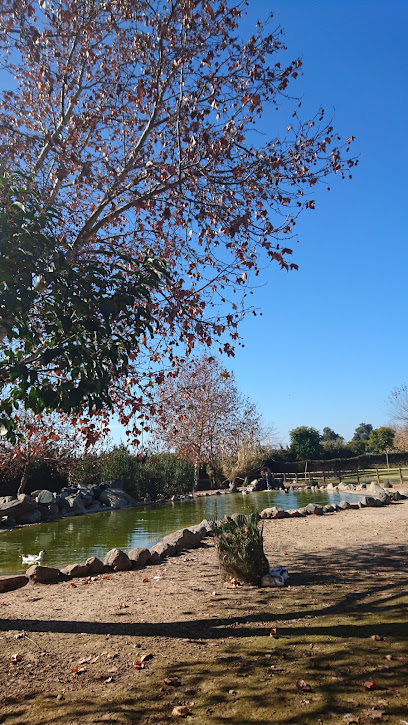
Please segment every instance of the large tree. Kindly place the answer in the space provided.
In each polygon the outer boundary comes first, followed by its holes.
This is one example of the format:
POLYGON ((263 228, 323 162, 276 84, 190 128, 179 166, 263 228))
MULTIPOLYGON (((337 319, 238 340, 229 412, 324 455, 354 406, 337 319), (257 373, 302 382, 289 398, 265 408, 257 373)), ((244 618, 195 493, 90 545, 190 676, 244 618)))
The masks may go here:
POLYGON ((318 459, 321 455, 321 435, 319 431, 312 427, 304 426, 300 426, 290 431, 290 448, 297 460, 318 459))
MULTIPOLYGON (((288 101, 289 84, 300 72, 301 60, 285 61, 281 28, 258 24, 253 35, 244 41, 240 37, 240 20, 245 6, 222 0, 140 0, 130 3, 119 0, 65 0, 35 3, 30 0, 0 0, 0 27, 1 69, 7 85, 0 106, 0 149, 5 173, 20 171, 27 176, 27 187, 37 193, 44 211, 52 207, 59 213, 54 233, 67 264, 86 271, 89 261, 105 265, 112 254, 130 256, 128 273, 138 270, 148 251, 169 266, 169 276, 158 289, 153 287, 146 309, 158 321, 152 342, 147 334, 139 336, 120 381, 113 378, 110 393, 124 425, 140 412, 147 385, 163 380, 165 366, 175 369, 198 341, 208 346, 216 340, 227 354, 231 354, 243 308, 242 303, 250 274, 256 275, 267 261, 275 260, 284 270, 294 266, 287 261, 297 216, 306 208, 314 209, 314 186, 333 174, 348 175, 355 161, 347 156, 349 139, 343 144, 321 108, 312 119, 300 119, 299 105, 288 101), (265 142, 253 131, 263 115, 283 105, 291 118, 281 131, 271 125, 265 142), (228 329, 233 341, 223 336, 228 329)), ((43 274, 39 283, 45 294, 51 289, 49 278, 43 274)), ((0 334, 4 344, 8 325, 2 320, 0 334)))
POLYGON ((352 441, 368 441, 373 428, 372 424, 364 423, 360 423, 356 428, 353 436, 352 441))
POLYGON ((395 432, 392 428, 386 426, 382 426, 377 429, 373 429, 370 434, 368 446, 369 450, 370 450, 376 453, 385 453, 392 449, 394 444, 395 432))
POLYGON ((261 432, 261 418, 254 404, 238 391, 233 375, 224 370, 219 360, 204 355, 192 359, 175 378, 169 377, 159 388, 156 401, 158 413, 156 417, 155 432, 157 439, 168 448, 175 451, 195 466, 195 475, 197 484, 199 464, 205 462, 214 468, 217 462, 225 455, 236 457, 244 441, 256 441, 261 432))
POLYGON ((385 453, 387 466, 389 469, 389 451, 394 447, 395 433, 395 429, 385 426, 383 426, 371 431, 368 443, 368 449, 376 453, 385 453))

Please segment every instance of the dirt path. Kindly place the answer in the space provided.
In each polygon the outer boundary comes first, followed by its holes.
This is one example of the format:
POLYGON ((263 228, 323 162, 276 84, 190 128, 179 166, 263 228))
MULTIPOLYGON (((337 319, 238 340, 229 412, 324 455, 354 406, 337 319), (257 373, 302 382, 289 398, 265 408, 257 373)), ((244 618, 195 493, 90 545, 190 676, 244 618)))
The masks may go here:
MULTIPOLYGON (((220 581, 214 548, 210 539, 203 547, 141 571, 121 572, 89 582, 77 580, 52 586, 32 585, 0 596, 0 722, 18 725, 48 722, 75 725, 95 722, 164 724, 178 720, 170 714, 175 704, 192 708, 187 721, 200 725, 206 723, 325 723, 344 722, 349 710, 358 712, 350 722, 370 722, 369 707, 382 711, 386 722, 397 723, 408 716, 408 709, 399 697, 408 701, 406 682, 382 692, 365 692, 359 680, 370 675, 369 659, 388 664, 387 677, 401 678, 408 664, 406 614, 408 500, 385 507, 345 511, 337 514, 264 522, 265 550, 271 566, 286 565, 290 573, 289 586, 283 590, 225 586, 220 581), (330 678, 339 678, 332 662, 341 662, 353 649, 361 659, 362 674, 333 694, 330 678), (312 649, 315 686, 309 696, 295 688, 296 679, 310 678, 312 649), (177 676, 182 683, 179 687, 164 682, 167 676, 177 676), (369 639, 379 629, 383 630, 379 642, 369 639), (314 665, 322 654, 322 666, 319 676, 314 665), (270 636, 271 627, 277 628, 279 639, 270 636), (368 652, 359 652, 363 641, 368 652), (154 656, 142 663, 143 655, 154 656)), ((344 664, 354 674, 357 665, 344 664)))

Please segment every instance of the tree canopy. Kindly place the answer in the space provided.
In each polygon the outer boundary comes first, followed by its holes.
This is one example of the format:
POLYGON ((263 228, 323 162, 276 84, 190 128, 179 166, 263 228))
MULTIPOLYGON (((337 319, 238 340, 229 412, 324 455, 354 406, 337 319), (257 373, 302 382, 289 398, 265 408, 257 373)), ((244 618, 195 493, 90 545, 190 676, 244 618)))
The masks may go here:
POLYGON ((254 404, 238 391, 233 375, 224 370, 219 360, 204 355, 192 359, 175 378, 170 377, 159 387, 156 402, 158 414, 155 420, 155 434, 159 441, 195 465, 197 470, 199 463, 206 462, 213 466, 224 455, 237 457, 242 443, 246 440, 257 440, 261 431, 261 418, 254 404))
MULTIPOLYGON (((41 2, 2 0, 0 18, 1 67, 6 86, 0 105, 0 146, 4 173, 22 172, 45 214, 54 209, 57 214, 53 235, 72 275, 69 285, 61 272, 65 296, 72 281, 82 299, 88 274, 95 275, 98 291, 113 272, 111 265, 125 258, 129 275, 143 275, 145 258, 161 259, 170 272, 160 285, 151 284, 149 302, 141 308, 156 321, 153 339, 141 333, 139 315, 128 323, 135 333, 131 354, 117 342, 121 380, 114 376, 108 390, 123 425, 139 414, 150 386, 164 379, 165 371, 177 369, 197 342, 209 346, 216 341, 224 352, 232 355, 250 277, 272 260, 285 270, 297 265, 288 261, 297 215, 315 207, 314 186, 334 174, 348 176, 355 161, 349 155, 349 138, 342 142, 322 108, 311 118, 301 119, 300 103, 289 101, 289 86, 301 71, 301 60, 285 61, 281 28, 259 23, 251 37, 241 41, 239 24, 245 6, 224 1, 188 0, 88 3, 78 0, 41 2), (254 126, 269 109, 285 107, 290 122, 271 130, 265 142, 253 134, 254 126)), ((46 254, 39 281, 42 297, 64 306, 57 292, 58 258, 47 275, 46 254)), ((55 347, 54 331, 60 332, 64 321, 54 318, 47 333, 45 323, 35 334, 48 336, 47 348, 55 347)), ((66 380, 81 364, 83 350, 59 371, 66 380)), ((0 321, 0 335, 7 350, 7 320, 0 321)), ((34 407, 41 404, 44 392, 33 394, 34 407)), ((19 329, 23 348, 31 333, 19 329)), ((96 310, 102 328, 106 328, 102 310, 96 310)), ((96 410, 91 394, 86 401, 96 410)), ((132 431, 137 436, 139 422, 132 431)))
POLYGON ((127 371, 129 357, 141 334, 152 333, 154 321, 147 306, 152 289, 158 286, 164 271, 162 260, 142 259, 137 268, 133 261, 129 272, 130 257, 119 251, 96 259, 90 255, 79 265, 67 260, 67 255, 53 235, 56 214, 51 210, 42 211, 38 199, 21 187, 21 176, 7 177, 3 175, 0 180, 0 323, 5 331, 0 362, 0 381, 2 396, 0 401, 1 425, 11 441, 15 438, 14 418, 21 404, 37 414, 47 410, 56 410, 67 413, 84 409, 85 404, 90 411, 112 406, 110 391, 111 382, 127 371))
POLYGON ((321 455, 321 435, 319 431, 312 427, 300 426, 290 431, 290 447, 297 460, 319 459, 321 455))
POLYGON ((368 441, 371 433, 373 429, 373 425, 366 423, 360 423, 356 428, 353 436, 352 441, 368 441))
POLYGON ((372 430, 370 434, 368 447, 372 452, 377 453, 383 453, 393 448, 394 443, 395 431, 391 428, 383 426, 376 429, 372 430))
POLYGON ((322 442, 332 442, 336 441, 339 442, 343 438, 328 426, 324 427, 322 432, 321 439, 322 442))

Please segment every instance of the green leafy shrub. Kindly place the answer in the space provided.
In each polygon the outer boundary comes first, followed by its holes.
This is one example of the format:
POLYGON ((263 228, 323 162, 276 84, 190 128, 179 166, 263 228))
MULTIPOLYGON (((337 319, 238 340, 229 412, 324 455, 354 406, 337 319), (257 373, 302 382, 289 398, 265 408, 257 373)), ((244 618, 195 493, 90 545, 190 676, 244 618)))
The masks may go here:
POLYGON ((121 445, 115 447, 104 456, 101 465, 101 481, 111 481, 115 480, 120 482, 123 486, 124 490, 136 498, 140 498, 141 493, 140 486, 138 466, 138 462, 136 456, 132 455, 125 446, 121 445))
POLYGON ((93 453, 86 453, 74 459, 72 466, 68 474, 68 482, 70 486, 87 486, 100 483, 103 458, 101 455, 93 453))
POLYGON ((123 445, 115 448, 104 457, 101 467, 102 480, 119 480, 126 492, 138 499, 150 498, 154 501, 160 493, 167 498, 173 495, 179 495, 191 492, 193 485, 193 466, 186 461, 171 453, 163 453, 143 457, 131 454, 123 445))
POLYGON ((268 573, 269 565, 263 549, 263 528, 258 523, 259 517, 257 513, 247 515, 239 514, 232 517, 227 516, 219 522, 211 521, 211 526, 214 536, 221 574, 226 578, 231 577, 236 578, 248 584, 259 585, 262 576, 268 573))

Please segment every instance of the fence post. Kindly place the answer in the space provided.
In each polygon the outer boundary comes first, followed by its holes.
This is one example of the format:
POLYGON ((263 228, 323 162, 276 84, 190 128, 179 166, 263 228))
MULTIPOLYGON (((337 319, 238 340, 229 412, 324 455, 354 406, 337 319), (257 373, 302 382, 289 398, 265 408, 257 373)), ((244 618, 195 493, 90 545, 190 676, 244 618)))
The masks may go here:
POLYGON ((283 476, 283 483, 286 488, 286 474, 284 471, 283 476))
POLYGON ((341 471, 338 471, 339 484, 340 482, 341 484, 341 471))
POLYGON ((323 482, 325 486, 326 480, 326 475, 324 470, 323 473, 323 482))
POLYGON ((403 484, 404 480, 403 482, 403 477, 402 470, 400 467, 399 469, 400 483, 403 484))
POLYGON ((379 470, 377 467, 376 471, 377 475, 377 481, 380 486, 380 481, 379 470))
POLYGON ((358 468, 357 470, 357 482, 359 485, 360 481, 358 468))

